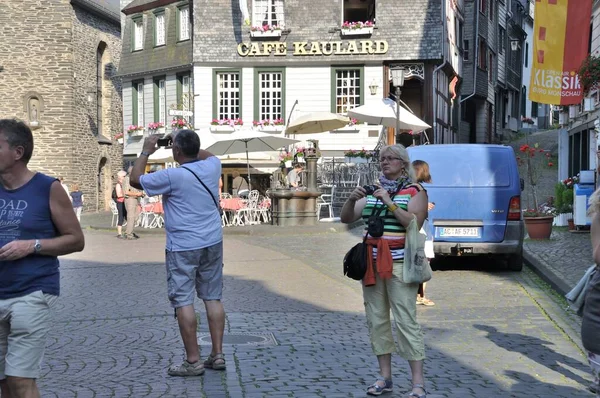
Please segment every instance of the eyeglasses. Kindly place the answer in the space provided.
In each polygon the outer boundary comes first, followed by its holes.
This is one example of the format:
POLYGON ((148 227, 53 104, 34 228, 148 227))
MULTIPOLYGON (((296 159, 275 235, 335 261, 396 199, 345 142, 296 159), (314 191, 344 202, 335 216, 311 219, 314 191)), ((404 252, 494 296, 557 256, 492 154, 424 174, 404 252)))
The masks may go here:
POLYGON ((388 161, 386 162, 391 162, 395 160, 401 160, 401 159, 396 157, 384 156, 385 157, 381 157, 379 161, 382 163, 388 161))

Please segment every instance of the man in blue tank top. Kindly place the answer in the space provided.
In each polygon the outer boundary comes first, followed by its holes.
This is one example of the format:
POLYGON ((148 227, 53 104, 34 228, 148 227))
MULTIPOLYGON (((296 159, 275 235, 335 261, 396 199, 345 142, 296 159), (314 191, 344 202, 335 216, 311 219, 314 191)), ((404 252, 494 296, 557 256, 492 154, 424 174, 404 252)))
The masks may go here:
POLYGON ((27 166, 33 151, 33 135, 28 126, 22 122, 11 119, 0 119, 0 391, 2 397, 40 397, 36 382, 40 374, 41 364, 45 348, 46 336, 51 325, 51 308, 59 294, 59 263, 57 257, 84 249, 84 237, 67 194, 57 179, 29 170, 27 166))

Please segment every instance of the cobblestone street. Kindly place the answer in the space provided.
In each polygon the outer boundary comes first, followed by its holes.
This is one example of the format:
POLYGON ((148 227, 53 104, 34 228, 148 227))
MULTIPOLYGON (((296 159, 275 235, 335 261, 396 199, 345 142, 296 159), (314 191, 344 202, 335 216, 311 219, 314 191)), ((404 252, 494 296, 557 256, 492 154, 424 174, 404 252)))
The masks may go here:
MULTIPOLYGON (((51 336, 40 383, 43 397, 325 397, 365 396, 365 387, 376 379, 377 367, 369 345, 359 285, 341 275, 341 257, 358 240, 354 233, 284 234, 225 236, 225 305, 227 313, 225 352, 228 368, 226 372, 207 371, 204 376, 184 379, 166 376, 166 367, 182 359, 183 351, 173 313, 167 301, 163 254, 164 235, 144 233, 139 241, 117 241, 112 233, 86 230, 86 251, 62 259, 62 294, 56 309, 56 324, 51 336)), ((573 322, 536 276, 526 269, 523 273, 506 272, 498 265, 484 259, 480 264, 459 263, 441 264, 428 287, 428 296, 437 303, 434 307, 419 307, 419 317, 424 329, 428 358, 425 365, 429 397, 591 397, 586 388, 590 381, 587 364, 578 346, 578 337, 565 326, 573 322)), ((395 392, 386 396, 404 397, 410 386, 406 363, 394 357, 395 392)), ((202 312, 199 335, 203 357, 209 353, 206 321, 202 312)))

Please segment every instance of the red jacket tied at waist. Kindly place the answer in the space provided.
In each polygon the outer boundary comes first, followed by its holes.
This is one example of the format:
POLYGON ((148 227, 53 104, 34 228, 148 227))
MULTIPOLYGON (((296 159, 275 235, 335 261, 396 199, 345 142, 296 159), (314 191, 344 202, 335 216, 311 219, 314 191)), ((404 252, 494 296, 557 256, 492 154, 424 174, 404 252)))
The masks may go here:
POLYGON ((392 277, 393 265, 393 261, 390 249, 399 249, 404 247, 405 238, 392 239, 378 238, 369 238, 366 240, 367 248, 367 269, 363 281, 364 286, 371 286, 376 284, 376 280, 374 268, 373 249, 375 246, 377 249, 377 258, 376 260, 378 276, 383 279, 389 279, 392 277))

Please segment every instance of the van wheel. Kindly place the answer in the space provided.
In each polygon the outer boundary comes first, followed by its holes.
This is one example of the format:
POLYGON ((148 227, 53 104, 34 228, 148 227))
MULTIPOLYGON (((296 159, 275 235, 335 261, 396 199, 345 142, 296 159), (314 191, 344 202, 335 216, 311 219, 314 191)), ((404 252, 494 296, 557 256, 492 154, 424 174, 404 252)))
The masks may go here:
POLYGON ((522 253, 517 253, 519 254, 513 254, 508 256, 507 262, 509 270, 518 272, 522 271, 523 267, 523 258, 522 253))

